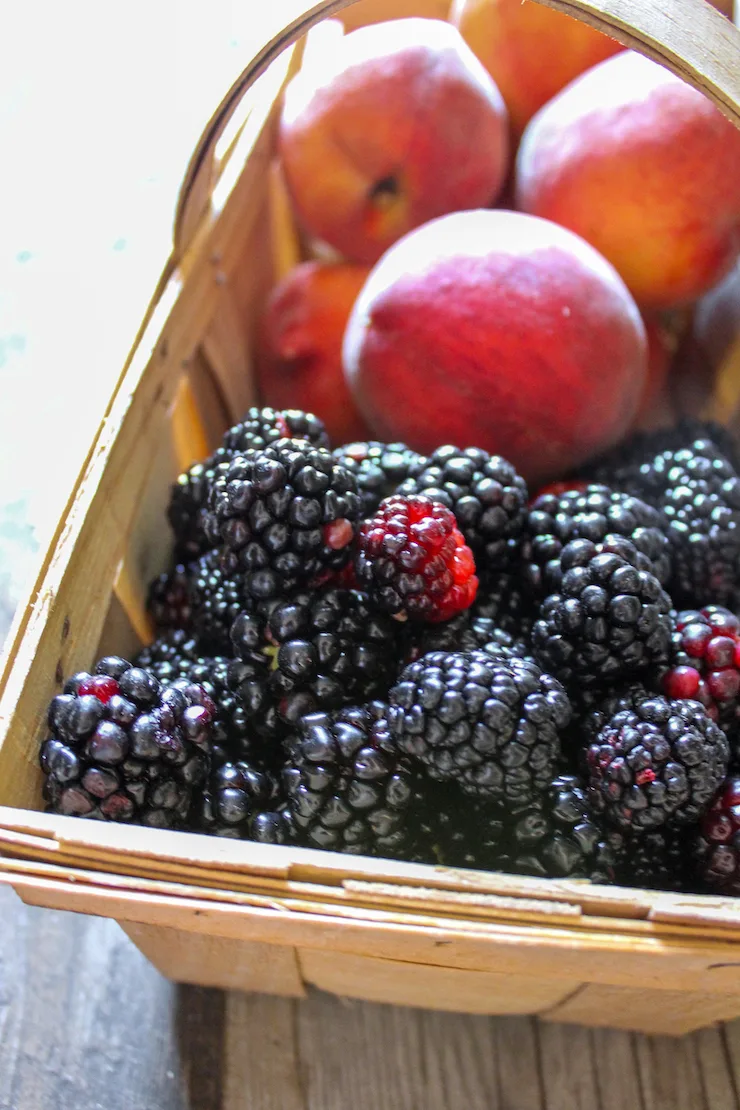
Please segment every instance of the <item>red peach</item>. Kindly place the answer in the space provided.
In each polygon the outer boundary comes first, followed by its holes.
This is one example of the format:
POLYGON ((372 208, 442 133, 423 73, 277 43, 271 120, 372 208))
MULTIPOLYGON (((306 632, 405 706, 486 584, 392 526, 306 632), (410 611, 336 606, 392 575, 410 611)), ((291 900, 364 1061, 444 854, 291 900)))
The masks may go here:
POLYGON ((503 183, 508 163, 508 126, 505 106, 496 85, 454 27, 439 19, 399 19, 360 28, 340 40, 333 55, 302 69, 287 87, 278 138, 287 184, 300 221, 309 234, 329 244, 346 257, 368 263, 376 261, 388 246, 410 229, 446 212, 494 203, 503 183))
POLYGON ((341 355, 343 335, 352 306, 369 273, 369 267, 345 263, 304 262, 293 269, 273 290, 260 321, 257 366, 260 394, 264 403, 276 408, 298 408, 318 414, 324 422, 332 442, 336 444, 367 439, 368 430, 357 410, 344 379, 341 355))
POLYGON ((555 221, 583 236, 615 266, 639 303, 649 309, 683 304, 701 295, 729 269, 740 249, 740 133, 704 95, 662 67, 635 52, 625 52, 599 64, 574 81, 535 115, 522 137, 516 165, 516 204, 520 209, 555 221))
POLYGON ((656 315, 644 317, 648 346, 647 374, 632 428, 642 430, 651 430, 670 426, 675 423, 677 415, 671 389, 670 374, 677 343, 675 333, 666 320, 656 315))
POLYGON ((617 441, 631 424, 646 373, 646 335, 638 309, 615 270, 581 238, 549 221, 504 210, 479 210, 447 215, 412 232, 388 251, 371 273, 352 310, 344 341, 344 369, 357 404, 379 439, 402 440, 425 453, 446 442, 479 446, 509 458, 530 481, 541 482, 556 477, 617 441))
POLYGON ((454 0, 451 19, 497 84, 507 106, 513 131, 518 137, 533 114, 571 81, 588 68, 623 49, 619 43, 577 19, 539 4, 520 0, 454 0))
POLYGON ((678 354, 678 373, 677 388, 680 411, 696 414, 715 399, 719 409, 724 409, 726 417, 737 407, 737 391, 732 388, 732 381, 738 374, 730 369, 737 362, 740 349, 740 260, 728 275, 695 304, 690 324, 678 354))

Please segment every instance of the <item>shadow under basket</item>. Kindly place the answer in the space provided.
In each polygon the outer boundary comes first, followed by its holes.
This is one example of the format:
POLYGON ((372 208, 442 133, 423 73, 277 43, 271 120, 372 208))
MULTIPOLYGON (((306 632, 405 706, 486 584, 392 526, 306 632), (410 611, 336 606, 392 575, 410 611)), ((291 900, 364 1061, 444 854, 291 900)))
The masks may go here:
MULTIPOLYGON (((340 13, 345 29, 394 15, 447 16, 447 0, 323 0, 270 34, 217 110, 191 160, 179 202, 173 250, 127 364, 123 369, 29 598, 10 635, 0 684, 0 878, 31 904, 112 917, 163 974, 178 981, 301 997, 309 985, 354 998, 475 1013, 540 1015, 543 1019, 678 1035, 740 1014, 740 902, 395 862, 44 815, 37 757, 48 703, 68 675, 109 651, 127 656, 153 637, 145 606, 146 583, 168 565, 171 540, 163 521, 170 483, 181 470, 206 454, 252 401, 250 337, 267 291, 303 254, 274 156, 276 110, 284 83, 321 37, 342 32, 341 24, 319 20, 340 13)), ((641 0, 547 0, 662 62, 701 89, 740 125, 740 34, 703 0, 674 0, 670 15, 641 0)))

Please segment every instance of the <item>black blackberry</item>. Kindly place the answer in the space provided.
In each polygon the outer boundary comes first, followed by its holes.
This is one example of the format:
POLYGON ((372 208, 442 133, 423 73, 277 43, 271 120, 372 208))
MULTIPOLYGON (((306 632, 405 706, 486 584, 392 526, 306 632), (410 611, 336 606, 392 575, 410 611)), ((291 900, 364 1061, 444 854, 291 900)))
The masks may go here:
POLYGON ((167 516, 174 535, 175 558, 177 562, 188 564, 211 549, 213 545, 206 534, 204 516, 212 483, 218 466, 230 457, 230 453, 221 448, 205 460, 194 464, 177 478, 171 488, 167 516))
POLYGON ((277 598, 298 583, 306 583, 328 569, 338 569, 348 562, 360 512, 360 504, 353 475, 334 461, 330 452, 299 440, 279 440, 262 450, 248 450, 219 467, 210 494, 207 528, 213 544, 223 543, 231 558, 223 563, 228 571, 242 570, 246 593, 256 598, 277 598))
POLYGON ((595 810, 617 826, 627 830, 650 830, 663 825, 685 825, 697 821, 708 807, 715 792, 727 773, 729 750, 726 737, 698 702, 671 701, 659 695, 635 703, 633 708, 620 710, 601 728, 587 752, 592 804, 595 810))
POLYGON ((41 767, 47 777, 43 792, 52 813, 140 823, 158 827, 180 827, 186 822, 194 791, 204 782, 208 771, 214 706, 204 689, 182 678, 164 687, 151 672, 114 656, 99 660, 94 674, 78 673, 65 684, 64 693, 55 697, 49 707, 48 722, 51 735, 41 748, 41 767))
POLYGON ((230 631, 232 624, 244 606, 245 592, 243 575, 238 572, 227 573, 223 568, 220 553, 214 549, 200 558, 190 569, 189 588, 192 627, 212 654, 231 654, 230 631))
MULTIPOLYGON (((271 722, 280 733, 280 721, 295 725, 302 715, 319 709, 332 710, 349 704, 360 703, 385 693, 395 674, 399 652, 398 629, 394 621, 372 608, 366 596, 358 590, 329 589, 298 592, 270 608, 266 615, 244 610, 232 627, 232 643, 237 655, 248 662, 255 651, 268 655, 272 661, 268 689, 270 699, 279 719, 271 722)), ((247 708, 247 701, 236 665, 233 671, 234 687, 247 708)), ((258 706, 255 717, 263 715, 264 707, 258 706)), ((263 723, 256 718, 256 728, 263 728, 263 723)), ((248 707, 248 716, 256 711, 248 707)))
POLYGON ((564 547, 560 560, 562 576, 558 592, 550 595, 543 602, 532 635, 535 656, 543 667, 559 677, 567 685, 605 685, 627 676, 638 675, 666 661, 669 655, 672 629, 670 615, 671 602, 652 571, 652 564, 630 541, 620 536, 609 536, 598 545, 586 539, 573 540, 564 547))
POLYGON ((396 492, 401 483, 423 470, 428 460, 402 443, 387 444, 375 441, 351 443, 333 450, 334 459, 354 475, 361 501, 361 512, 363 517, 373 516, 381 501, 396 492))
POLYGON ((223 439, 223 449, 232 455, 241 454, 248 450, 261 450, 281 439, 305 440, 314 447, 329 448, 329 439, 323 422, 313 414, 294 409, 288 410, 277 410, 267 407, 263 408, 251 407, 241 421, 226 432, 223 439))
POLYGON ((604 485, 589 485, 584 490, 574 489, 559 493, 546 493, 538 497, 529 508, 523 552, 528 584, 535 597, 541 598, 558 590, 560 579, 560 556, 565 545, 575 539, 587 539, 598 545, 610 534, 624 536, 653 563, 653 571, 661 584, 665 586, 670 576, 670 563, 666 521, 658 510, 631 495, 613 490, 604 485))
POLYGON ((446 622, 434 625, 413 625, 410 621, 405 633, 403 659, 406 664, 433 652, 467 652, 475 650, 482 650, 495 657, 525 657, 530 653, 526 641, 516 638, 501 628, 490 618, 472 615, 473 610, 466 610, 446 622))
POLYGON ((165 686, 182 677, 202 687, 214 703, 215 714, 212 726, 212 763, 214 767, 236 759, 245 759, 261 766, 274 765, 278 757, 278 747, 270 748, 258 734, 253 722, 261 712, 267 714, 271 704, 268 691, 269 677, 269 659, 254 653, 245 661, 235 661, 223 656, 210 656, 203 652, 201 642, 184 630, 175 630, 143 649, 136 660, 136 666, 147 668, 165 686), (249 711, 232 690, 230 682, 238 679, 248 701, 249 711))
POLYGON ((693 418, 684 418, 672 427, 634 433, 589 465, 588 475, 594 480, 623 489, 628 489, 638 479, 641 466, 652 461, 658 454, 684 449, 699 439, 709 440, 731 463, 736 470, 740 464, 740 440, 725 427, 714 421, 704 421, 693 418))
POLYGON ((431 455, 425 468, 401 484, 397 493, 406 496, 421 495, 440 502, 453 511, 467 544, 471 549, 481 576, 510 568, 517 562, 525 525, 528 494, 526 483, 509 462, 499 456, 491 456, 484 450, 471 447, 464 450, 448 445, 439 448, 431 455))
POLYGON ((489 577, 480 587, 471 611, 474 617, 489 619, 497 626, 518 640, 529 642, 536 614, 530 593, 524 587, 520 576, 509 574, 489 577))
POLYGON ((600 883, 613 883, 623 852, 624 838, 620 832, 608 828, 595 816, 589 803, 587 785, 576 776, 565 774, 555 778, 543 794, 524 810, 507 815, 502 842, 493 858, 485 861, 486 866, 519 874, 558 878, 587 878, 600 883))
MULTIPOLYGON (((277 781, 261 768, 244 760, 225 763, 212 772, 206 788, 194 809, 191 820, 195 830, 227 838, 265 841, 265 813, 274 813, 279 803, 277 781)), ((280 840, 279 822, 274 832, 275 839, 269 842, 278 843, 285 842, 286 837, 280 840)))
POLYGON ((158 631, 180 628, 181 629, 190 628, 191 617, 190 576, 184 564, 178 564, 171 572, 161 574, 150 583, 147 599, 147 609, 151 616, 158 631))
POLYGON ((387 707, 378 701, 359 708, 345 708, 333 714, 313 713, 302 718, 296 731, 286 743, 288 757, 284 772, 284 781, 288 796, 288 809, 296 840, 305 845, 357 854, 403 856, 408 843, 407 815, 411 794, 411 772, 388 728, 387 707))
POLYGON ((426 767, 432 779, 457 782, 464 791, 506 806, 526 804, 549 783, 561 754, 560 733, 569 724, 571 710, 567 696, 558 681, 541 671, 533 661, 524 659, 495 659, 481 651, 465 653, 432 653, 406 667, 389 695, 392 731, 403 751, 426 767))
POLYGON ((481 868, 496 857, 503 838, 504 822, 501 807, 485 799, 474 798, 464 793, 455 782, 439 782, 417 771, 412 783, 412 798, 409 806, 408 823, 416 860, 423 862, 434 862, 445 866, 481 868))
POLYGON ((618 885, 659 890, 678 891, 689 889, 691 884, 690 842, 694 830, 683 827, 662 826, 651 831, 625 838, 623 855, 615 877, 618 885))
POLYGON ((665 441, 667 445, 641 459, 641 450, 635 445, 629 458, 614 470, 614 484, 630 490, 660 510, 666 518, 671 549, 672 573, 668 588, 677 605, 689 608, 698 601, 735 607, 740 600, 740 478, 736 469, 715 441, 724 437, 700 434, 694 425, 684 431, 665 441))

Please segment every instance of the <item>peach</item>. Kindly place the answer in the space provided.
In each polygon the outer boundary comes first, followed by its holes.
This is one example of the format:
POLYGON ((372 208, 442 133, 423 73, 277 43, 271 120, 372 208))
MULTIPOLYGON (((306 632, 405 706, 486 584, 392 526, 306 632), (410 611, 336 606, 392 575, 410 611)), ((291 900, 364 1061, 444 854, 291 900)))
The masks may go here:
POLYGON ((304 262, 293 269, 273 290, 261 319, 258 334, 257 372, 262 402, 276 408, 297 408, 317 413, 323 419, 333 444, 367 439, 368 430, 357 410, 344 380, 341 355, 343 335, 352 306, 369 273, 369 267, 347 263, 304 262))
POLYGON ((585 72, 538 112, 525 130, 517 157, 515 197, 518 208, 555 221, 583 236, 614 265, 642 307, 662 308, 690 302, 711 287, 732 264, 740 249, 740 133, 705 96, 657 64, 634 52, 624 52, 585 72))
POLYGON ((646 373, 646 336, 640 313, 615 270, 587 242, 549 221, 505 210, 479 210, 447 215, 413 231, 388 251, 371 273, 353 308, 345 335, 343 354, 346 374, 359 408, 379 438, 403 441, 426 454, 441 443, 479 446, 509 458, 532 483, 556 477, 616 442, 631 424, 646 373))
POLYGON ((329 244, 347 258, 372 264, 401 234, 446 212, 492 204, 502 187, 508 168, 508 126, 505 105, 495 84, 455 28, 439 19, 397 19, 361 28, 340 39, 332 56, 301 70, 286 88, 279 130, 279 148, 291 197, 300 222, 309 234, 329 244))
POLYGON ((716 398, 716 407, 724 409, 728 417, 737 405, 737 390, 732 388, 737 376, 736 366, 740 352, 740 260, 733 269, 695 305, 691 320, 678 355, 677 393, 681 412, 695 414, 716 398))
POLYGON ((674 331, 667 321, 657 314, 644 318, 648 347, 647 372, 633 426, 637 430, 651 430, 670 426, 675 423, 677 416, 671 385, 671 368, 677 345, 677 341, 674 331))
POLYGON ((619 43, 577 19, 528 0, 454 0, 451 19, 497 84, 507 106, 514 135, 519 136, 534 113, 580 73, 624 48, 619 43))

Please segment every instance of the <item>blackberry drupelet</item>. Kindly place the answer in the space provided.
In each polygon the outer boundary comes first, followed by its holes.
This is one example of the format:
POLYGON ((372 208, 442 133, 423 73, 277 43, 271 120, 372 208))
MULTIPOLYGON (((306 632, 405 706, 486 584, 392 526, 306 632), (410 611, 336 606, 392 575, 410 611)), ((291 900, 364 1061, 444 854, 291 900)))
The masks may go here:
POLYGON ((354 477, 334 460, 327 449, 311 446, 307 441, 283 439, 259 451, 249 449, 219 467, 211 491, 206 526, 213 544, 224 543, 228 557, 223 561, 227 572, 243 571, 245 594, 260 599, 277 599, 295 585, 308 582, 328 570, 337 570, 348 562, 361 508, 354 477))
POLYGON ((479 796, 508 807, 529 803, 550 781, 561 754, 560 734, 570 721, 570 702, 559 682, 539 669, 531 659, 495 659, 481 651, 466 653, 432 653, 407 666, 389 694, 391 729, 402 751, 426 767, 431 778, 457 782, 465 793, 479 796))
POLYGON ((275 764, 279 749, 266 744, 251 722, 261 713, 268 714, 271 704, 268 688, 269 680, 269 659, 254 653, 245 661, 235 661, 223 656, 211 656, 203 652, 201 642, 182 630, 175 630, 155 641, 141 652, 135 664, 150 671, 165 686, 180 678, 185 678, 203 688, 214 704, 215 712, 212 727, 212 765, 216 767, 230 760, 245 759, 261 766, 275 764), (244 689, 249 706, 249 713, 230 687, 230 681, 236 679, 238 671, 239 686, 244 689))
POLYGON ((407 496, 421 495, 444 505, 454 513, 466 543, 470 547, 482 576, 510 569, 517 563, 524 531, 528 494, 526 483, 509 462, 499 456, 491 456, 484 450, 471 447, 464 450, 448 445, 439 448, 431 455, 425 468, 417 475, 409 477, 398 489, 399 494, 407 496))
POLYGON ((362 523, 358 532, 355 568, 358 584, 366 590, 375 605, 398 618, 434 622, 448 620, 457 613, 470 607, 475 597, 478 585, 473 556, 456 524, 454 515, 449 509, 424 497, 393 496, 382 502, 375 516, 362 523))
POLYGON ((190 627, 192 612, 190 590, 190 574, 184 564, 179 564, 169 573, 164 573, 155 578, 150 584, 147 599, 147 608, 158 631, 173 629, 185 629, 190 627))
POLYGON ((362 517, 368 517, 374 514, 382 501, 396 492, 400 484, 421 471, 428 460, 402 443, 387 444, 375 441, 351 443, 333 450, 334 459, 354 475, 361 500, 362 517))
POLYGON ((481 585, 471 611, 473 616, 489 619, 497 626, 517 639, 527 642, 531 639, 531 634, 536 614, 530 593, 524 588, 521 576, 512 574, 491 577, 481 585))
POLYGON ((559 591, 545 598, 532 633, 534 653, 540 664, 569 686, 607 685, 623 677, 639 675, 668 660, 671 638, 670 601, 652 571, 652 564, 630 541, 620 536, 607 536, 604 542, 597 545, 586 539, 573 540, 564 547, 561 557, 562 578, 559 591))
POLYGON ((626 830, 649 830, 665 825, 686 825, 699 820, 728 771, 729 751, 726 737, 698 702, 669 700, 659 696, 636 702, 635 707, 618 711, 598 733, 587 751, 592 803, 595 810, 615 825, 626 830))
POLYGON ((624 837, 619 831, 607 828, 593 812, 589 803, 587 785, 576 776, 564 774, 554 779, 542 795, 524 810, 507 815, 502 842, 495 857, 486 861, 486 865, 514 873, 557 878, 586 878, 602 883, 613 883, 624 849, 624 837))
POLYGON ((186 821, 194 791, 205 781, 209 764, 214 706, 204 689, 182 678, 164 687, 152 673, 113 656, 99 660, 93 675, 83 672, 73 676, 49 705, 48 722, 51 735, 42 746, 40 760, 46 779, 43 793, 51 811, 65 815, 134 822, 157 827, 181 827, 186 821))
POLYGON ((189 587, 192 627, 211 654, 230 654, 230 629, 239 612, 243 609, 246 596, 243 575, 238 572, 227 573, 223 567, 219 551, 213 550, 200 558, 190 569, 189 587))
POLYGON ((690 845, 693 829, 684 827, 662 826, 651 831, 625 838, 623 855, 615 877, 618 885, 659 890, 679 891, 691 888, 690 845))
POLYGON ((286 744, 288 756, 284 772, 284 781, 288 796, 288 810, 296 839, 302 844, 356 854, 403 856, 408 845, 407 816, 411 795, 412 774, 389 729, 386 706, 378 701, 365 706, 346 708, 333 714, 317 713, 304 716, 286 744))
POLYGON ((736 469, 715 441, 724 437, 698 434, 696 426, 690 426, 682 432, 668 433, 665 446, 644 456, 634 446, 627 462, 615 467, 612 484, 629 490, 660 510, 666 518, 671 549, 672 574, 668 589, 677 604, 690 608, 700 598, 708 602, 735 607, 740 600, 740 478, 736 469))
POLYGON ((670 665, 662 679, 663 690, 669 698, 691 699, 701 702, 708 714, 726 731, 731 742, 736 741, 737 726, 740 718, 740 619, 727 609, 719 606, 708 606, 700 610, 684 610, 675 616, 670 665))
POLYGON ((534 596, 540 598, 558 591, 561 579, 560 558, 564 547, 574 539, 586 539, 596 544, 603 542, 608 535, 621 535, 631 541, 636 549, 651 559, 654 574, 663 586, 668 582, 671 571, 666 523, 658 510, 631 495, 613 490, 603 485, 588 485, 585 490, 569 490, 560 494, 550 493, 541 494, 532 504, 528 512, 523 552, 528 584, 534 596))
POLYGON ((697 877, 706 884, 711 892, 740 897, 740 777, 732 774, 722 785, 703 818, 696 838, 694 860, 697 877))
POLYGON ((241 421, 226 432, 223 439, 223 449, 231 455, 240 454, 248 450, 261 450, 281 439, 305 440, 314 447, 329 448, 329 439, 323 422, 313 414, 298 410, 278 410, 268 407, 263 408, 251 407, 241 421))
MULTIPOLYGON (((226 762, 213 771, 201 798, 195 807, 191 818, 194 828, 209 834, 228 838, 249 840, 264 839, 266 821, 265 814, 274 813, 280 802, 276 779, 257 765, 243 760, 226 762)), ((276 838, 280 836, 279 822, 274 834, 276 838)), ((285 838, 281 841, 277 839, 270 842, 284 842, 285 838)))
MULTIPOLYGON (((278 734, 284 730, 284 723, 295 725, 303 714, 319 710, 331 710, 363 702, 383 694, 395 676, 400 650, 397 625, 387 616, 374 610, 362 591, 331 589, 298 592, 281 602, 271 606, 267 614, 244 611, 233 624, 232 640, 235 653, 248 663, 255 651, 271 658, 268 692, 277 717, 270 724, 278 734)), ((247 701, 236 665, 232 671, 234 686, 250 718, 254 714, 247 701)), ((254 715, 256 728, 261 730, 264 707, 260 706, 254 715)))

